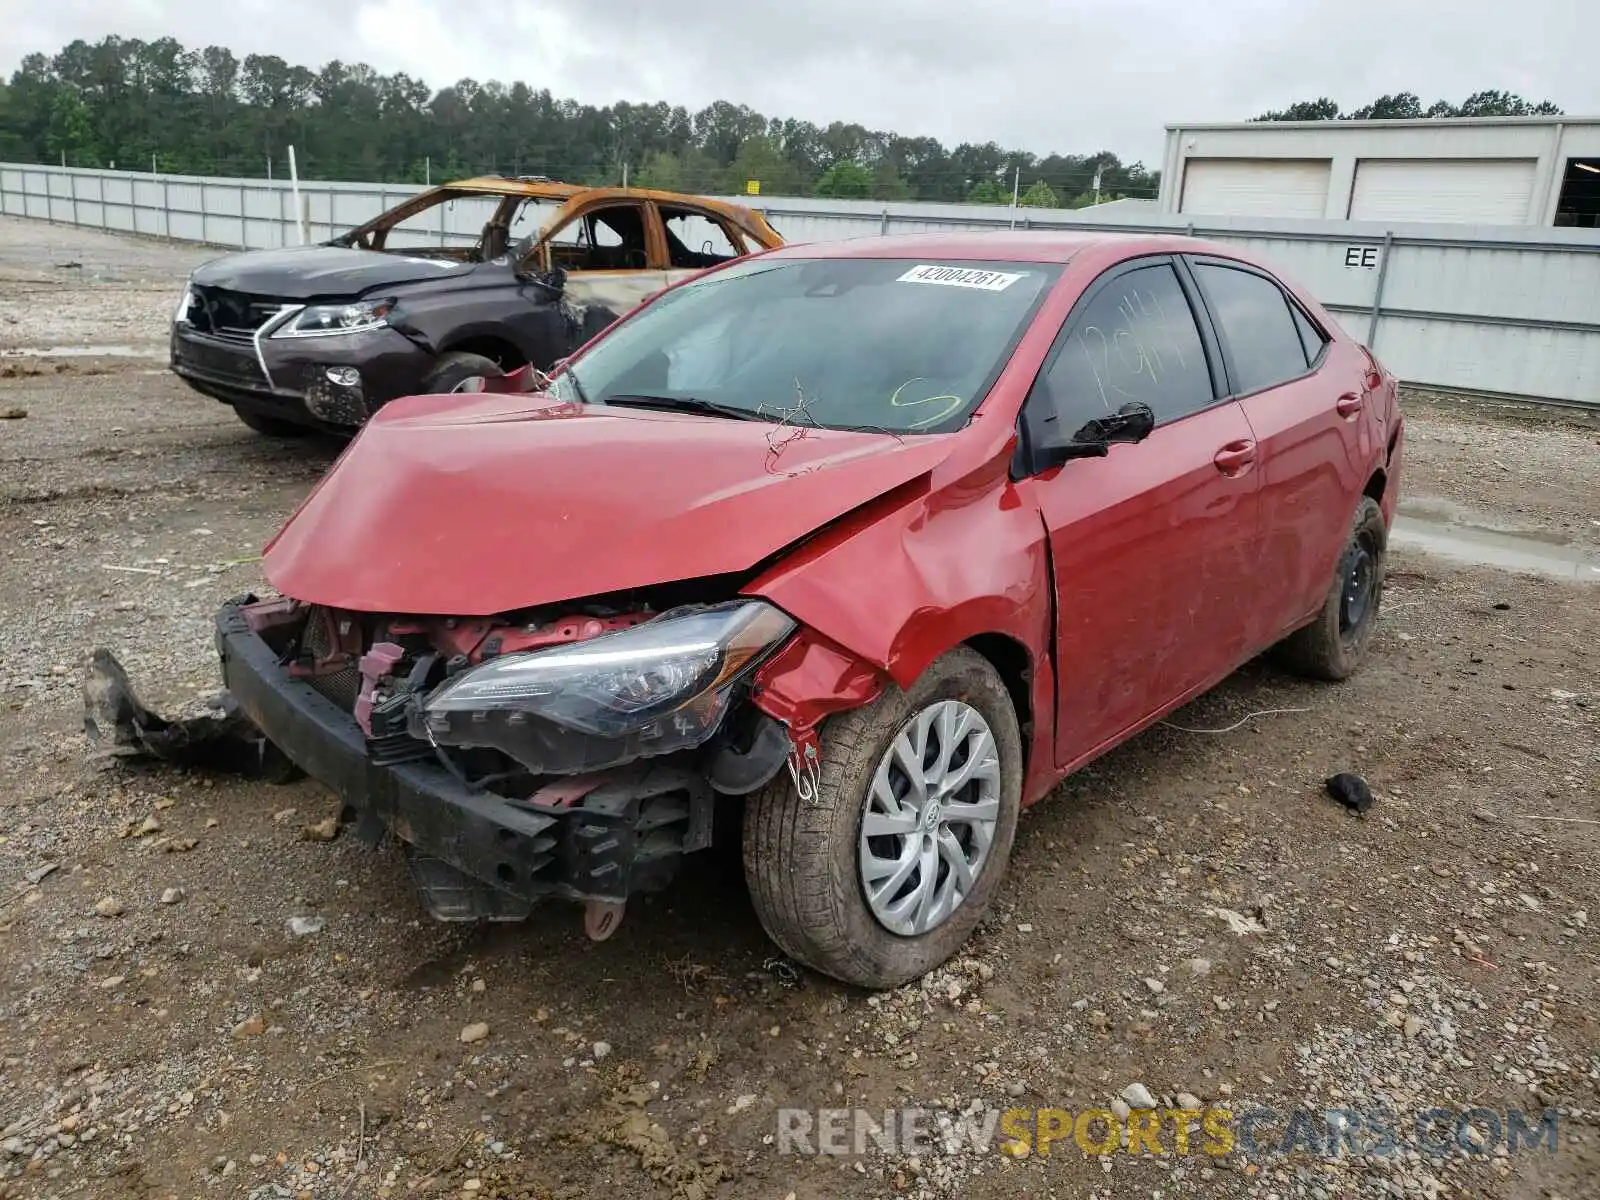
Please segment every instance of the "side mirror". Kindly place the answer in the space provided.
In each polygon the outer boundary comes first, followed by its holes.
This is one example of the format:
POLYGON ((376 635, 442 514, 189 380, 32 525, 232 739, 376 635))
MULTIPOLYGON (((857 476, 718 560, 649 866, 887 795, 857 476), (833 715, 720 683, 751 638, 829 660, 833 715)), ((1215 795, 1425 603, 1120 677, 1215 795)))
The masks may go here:
POLYGON ((1155 427, 1155 416, 1150 406, 1142 403, 1128 403, 1114 413, 1088 421, 1066 441, 1048 441, 1040 447, 1041 467, 1049 467, 1075 458, 1107 456, 1111 444, 1140 442, 1148 437, 1155 427))

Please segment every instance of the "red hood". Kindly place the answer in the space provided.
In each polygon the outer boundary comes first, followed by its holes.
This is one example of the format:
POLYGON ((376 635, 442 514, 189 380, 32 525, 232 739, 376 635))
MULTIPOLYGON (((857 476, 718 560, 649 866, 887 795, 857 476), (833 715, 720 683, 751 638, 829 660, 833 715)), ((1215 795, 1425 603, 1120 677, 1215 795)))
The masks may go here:
POLYGON ((809 429, 630 408, 559 405, 543 397, 482 394, 412 398, 387 405, 365 428, 264 551, 264 574, 283 594, 305 601, 354 611, 481 616, 666 582, 744 571, 830 521, 933 468, 951 449, 950 435, 906 436, 809 429))

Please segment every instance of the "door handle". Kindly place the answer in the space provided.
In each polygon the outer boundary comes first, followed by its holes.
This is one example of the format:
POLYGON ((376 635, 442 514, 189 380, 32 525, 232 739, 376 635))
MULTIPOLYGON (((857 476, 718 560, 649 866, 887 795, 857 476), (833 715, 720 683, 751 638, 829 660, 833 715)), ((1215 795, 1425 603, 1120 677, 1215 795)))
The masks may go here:
POLYGON ((1340 396, 1336 402, 1335 409, 1340 416, 1346 418, 1353 418, 1363 410, 1363 399, 1358 393, 1350 392, 1340 396))
POLYGON ((1213 460, 1218 471, 1225 475, 1232 476, 1240 474, 1257 461, 1257 444, 1251 440, 1239 440, 1227 444, 1217 451, 1213 460))

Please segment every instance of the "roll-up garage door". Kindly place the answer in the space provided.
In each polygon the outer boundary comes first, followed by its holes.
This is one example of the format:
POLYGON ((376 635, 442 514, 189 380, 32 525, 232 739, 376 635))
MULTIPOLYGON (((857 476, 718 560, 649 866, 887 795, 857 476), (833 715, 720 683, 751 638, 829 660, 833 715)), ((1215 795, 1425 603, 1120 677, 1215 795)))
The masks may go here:
POLYGON ((1216 215, 1253 215, 1321 219, 1325 214, 1331 165, 1328 160, 1240 159, 1188 159, 1185 165, 1180 212, 1216 215))
POLYGON ((1354 220, 1436 221, 1493 224, 1527 224, 1537 165, 1532 159, 1475 160, 1399 160, 1371 159, 1358 162, 1348 217, 1354 220))

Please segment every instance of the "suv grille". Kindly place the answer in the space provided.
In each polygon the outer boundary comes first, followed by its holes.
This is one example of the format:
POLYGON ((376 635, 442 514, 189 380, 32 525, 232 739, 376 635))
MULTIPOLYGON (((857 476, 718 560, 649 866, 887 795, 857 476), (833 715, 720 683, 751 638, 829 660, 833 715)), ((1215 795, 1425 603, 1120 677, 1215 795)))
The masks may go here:
POLYGON ((250 342, 258 330, 280 311, 282 304, 278 301, 213 287, 196 287, 189 313, 190 324, 198 332, 231 341, 250 342))

